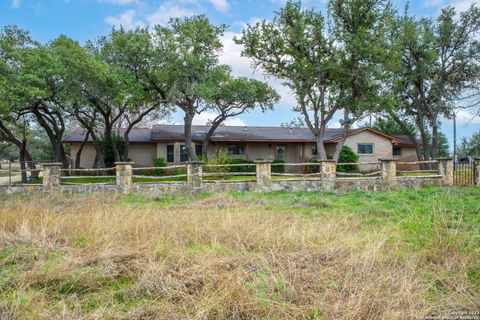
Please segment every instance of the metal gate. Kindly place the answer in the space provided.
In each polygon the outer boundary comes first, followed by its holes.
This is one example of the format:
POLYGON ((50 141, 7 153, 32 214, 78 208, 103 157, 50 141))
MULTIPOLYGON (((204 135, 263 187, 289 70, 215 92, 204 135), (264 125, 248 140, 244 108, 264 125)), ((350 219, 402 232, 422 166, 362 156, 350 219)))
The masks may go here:
POLYGON ((470 185, 474 185, 475 183, 475 178, 476 172, 475 163, 454 163, 454 185, 461 185, 465 186, 470 185))

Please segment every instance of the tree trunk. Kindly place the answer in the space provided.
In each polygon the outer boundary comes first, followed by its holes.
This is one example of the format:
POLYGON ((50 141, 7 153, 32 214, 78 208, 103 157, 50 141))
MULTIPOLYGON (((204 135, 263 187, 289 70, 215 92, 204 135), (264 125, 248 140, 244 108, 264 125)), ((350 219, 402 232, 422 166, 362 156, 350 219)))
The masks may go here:
POLYGON ((192 144, 192 124, 194 115, 195 114, 187 110, 185 112, 185 116, 184 120, 185 124, 184 129, 185 141, 185 145, 189 158, 190 161, 198 161, 198 158, 195 152, 195 150, 192 144))
POLYGON ((84 139, 81 144, 77 152, 75 159, 75 169, 79 169, 80 167, 81 160, 81 156, 83 149, 87 142, 90 134, 87 132, 84 139))
POLYGON ((319 134, 317 135, 316 136, 316 142, 317 152, 316 156, 317 160, 326 160, 327 158, 326 150, 325 150, 323 134, 319 134))
POLYGON ((19 155, 21 174, 21 179, 22 183, 27 183, 28 181, 28 179, 26 169, 26 159, 25 155, 26 145, 26 141, 24 140, 21 145, 19 149, 19 155))
POLYGON ((210 140, 211 137, 216 130, 225 119, 226 118, 218 118, 218 120, 213 122, 210 128, 207 132, 205 136, 202 141, 202 156, 206 158, 208 161, 208 147, 210 140))
POLYGON ((432 126, 432 134, 431 149, 431 153, 432 159, 437 159, 438 155, 438 125, 435 120, 434 123, 432 126))

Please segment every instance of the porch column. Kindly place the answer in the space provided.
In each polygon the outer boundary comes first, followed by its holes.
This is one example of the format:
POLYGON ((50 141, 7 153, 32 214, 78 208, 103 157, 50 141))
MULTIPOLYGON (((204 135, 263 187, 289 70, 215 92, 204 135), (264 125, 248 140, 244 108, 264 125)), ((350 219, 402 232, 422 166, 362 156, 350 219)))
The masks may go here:
POLYGON ((452 158, 448 157, 444 158, 437 158, 438 164, 439 175, 443 176, 442 177, 442 183, 445 185, 453 185, 454 180, 453 177, 454 172, 453 162, 452 158))
POLYGON ((269 187, 272 185, 271 166, 272 160, 257 160, 255 161, 256 167, 256 180, 257 188, 260 188, 260 190, 263 188, 269 187))
POLYGON ((60 178, 61 173, 60 170, 61 169, 63 164, 61 163, 45 163, 41 166, 43 166, 43 182, 44 190, 47 191, 51 191, 60 186, 61 183, 60 178))
POLYGON ((188 163, 187 168, 187 184, 190 190, 195 191, 201 189, 202 185, 202 173, 203 171, 202 166, 203 162, 199 161, 193 161, 188 163))
POLYGON ((133 168, 134 162, 115 162, 116 172, 116 180, 117 192, 121 193, 126 194, 130 193, 132 188, 132 177, 133 173, 132 168, 133 168))
POLYGON ((396 180, 396 159, 378 159, 381 163, 381 179, 385 181, 387 184, 391 185, 395 184, 396 180))
POLYGON ((480 186, 480 157, 476 157, 475 159, 474 157, 474 161, 475 179, 475 184, 476 186, 480 186))

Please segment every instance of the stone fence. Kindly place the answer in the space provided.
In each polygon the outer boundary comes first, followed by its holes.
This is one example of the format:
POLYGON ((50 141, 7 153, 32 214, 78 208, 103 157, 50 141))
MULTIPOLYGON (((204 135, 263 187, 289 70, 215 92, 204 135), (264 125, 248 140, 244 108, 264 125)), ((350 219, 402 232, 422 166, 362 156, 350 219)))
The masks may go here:
MULTIPOLYGON (((344 177, 337 175, 337 163, 332 160, 317 161, 318 173, 313 177, 304 177, 300 175, 289 179, 272 179, 272 162, 268 160, 260 160, 255 162, 256 172, 256 180, 203 180, 203 162, 191 162, 187 164, 186 182, 182 181, 134 183, 133 171, 142 168, 134 168, 134 162, 115 162, 115 184, 61 184, 61 163, 44 163, 43 184, 33 185, 16 185, 4 186, 0 188, 0 193, 54 192, 61 193, 94 192, 113 192, 126 194, 133 193, 160 193, 246 191, 307 191, 350 190, 387 190, 420 186, 430 184, 449 186, 453 184, 453 162, 451 158, 436 159, 438 163, 438 171, 431 175, 403 176, 397 176, 397 163, 395 159, 379 159, 380 169, 378 176, 344 177)), ((475 165, 476 171, 475 184, 480 187, 480 159, 475 159, 475 165)))

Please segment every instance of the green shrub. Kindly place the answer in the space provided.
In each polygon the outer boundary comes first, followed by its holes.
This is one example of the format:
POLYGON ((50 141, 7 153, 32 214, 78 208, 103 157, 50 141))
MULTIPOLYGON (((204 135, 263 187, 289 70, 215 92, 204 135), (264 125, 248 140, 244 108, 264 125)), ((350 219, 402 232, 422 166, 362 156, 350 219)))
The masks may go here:
POLYGON ((320 166, 319 165, 315 165, 313 164, 318 162, 317 161, 316 157, 312 157, 309 161, 309 163, 312 163, 312 165, 307 165, 306 170, 307 173, 318 173, 320 168, 320 166))
MULTIPOLYGON (((338 163, 358 163, 359 159, 359 158, 358 154, 353 151, 350 147, 346 146, 344 146, 341 151, 339 156, 338 163)), ((337 171, 339 172, 343 172, 347 173, 352 172, 358 172, 359 170, 359 166, 357 165, 343 165, 341 166, 337 166, 337 171)))
MULTIPOLYGON (((255 172, 256 170, 255 166, 237 166, 233 167, 227 167, 228 172, 255 172)), ((224 164, 254 164, 254 160, 249 160, 238 158, 228 158, 224 160, 224 164)))
MULTIPOLYGON (((271 169, 272 173, 285 173, 285 165, 272 165, 271 169)), ((273 160, 272 164, 285 164, 285 162, 284 160, 276 159, 274 160, 273 160)))
MULTIPOLYGON (((337 163, 358 163, 359 157, 350 147, 344 146, 341 151, 337 163)), ((337 172, 343 172, 347 173, 352 172, 359 172, 359 165, 343 165, 341 166, 337 166, 337 172)), ((312 157, 309 161, 312 165, 307 165, 307 173, 318 173, 321 167, 312 163, 318 163, 316 157, 312 157)))
MULTIPOLYGON (((155 167, 166 167, 167 165, 166 160, 163 158, 159 157, 157 158, 153 158, 152 160, 154 168, 155 167)), ((165 171, 165 169, 155 169, 154 171, 154 175, 159 176, 163 175, 165 171)))

